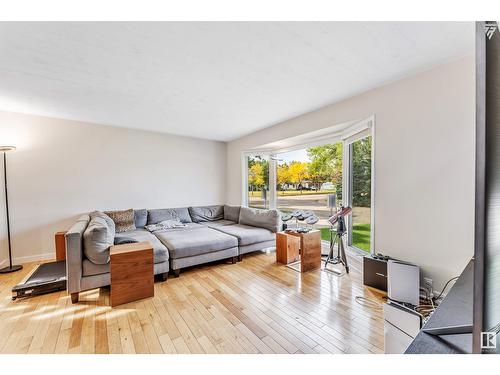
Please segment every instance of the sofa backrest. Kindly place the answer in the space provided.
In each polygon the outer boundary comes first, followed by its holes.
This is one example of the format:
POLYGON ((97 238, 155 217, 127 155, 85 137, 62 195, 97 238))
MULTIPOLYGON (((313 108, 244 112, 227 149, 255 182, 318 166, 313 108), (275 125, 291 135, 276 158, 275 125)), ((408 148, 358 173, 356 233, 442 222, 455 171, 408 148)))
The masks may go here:
POLYGON ((136 228, 144 228, 147 224, 148 215, 148 211, 145 209, 135 209, 134 212, 134 220, 136 228))
POLYGON ((184 207, 185 208, 176 208, 156 209, 152 209, 148 210, 147 225, 154 224, 167 220, 178 220, 184 223, 188 223, 192 222, 191 218, 189 214, 188 208, 184 207))
POLYGON ((269 230, 275 233, 281 230, 281 220, 280 215, 278 210, 269 210, 257 209, 253 208, 241 207, 240 211, 239 220, 239 224, 247 225, 252 226, 264 228, 269 230))
POLYGON ((212 206, 207 206, 189 207, 189 213, 192 221, 196 223, 203 222, 215 221, 224 219, 224 206, 220 205, 210 205, 212 206))
POLYGON ((109 261, 110 253, 109 248, 114 244, 115 230, 115 223, 109 216, 102 212, 98 211, 90 212, 90 221, 86 229, 83 234, 84 255, 93 263, 98 264, 107 264, 109 261))
POLYGON ((240 210, 241 206, 236 206, 224 205, 224 218, 225 220, 229 220, 237 223, 239 220, 240 210))

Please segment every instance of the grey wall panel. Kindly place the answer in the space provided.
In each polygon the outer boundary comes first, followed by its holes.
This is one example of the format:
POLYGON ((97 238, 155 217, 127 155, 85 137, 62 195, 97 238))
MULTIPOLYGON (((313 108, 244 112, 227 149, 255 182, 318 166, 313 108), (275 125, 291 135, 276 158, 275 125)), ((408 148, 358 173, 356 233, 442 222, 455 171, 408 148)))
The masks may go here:
MULTIPOLYGON (((483 331, 496 331, 500 329, 500 33, 497 29, 491 39, 486 39, 486 101, 485 122, 486 126, 485 185, 486 198, 485 203, 486 212, 484 265, 484 291, 483 314, 483 331)), ((500 347, 500 336, 497 334, 497 351, 500 347)))

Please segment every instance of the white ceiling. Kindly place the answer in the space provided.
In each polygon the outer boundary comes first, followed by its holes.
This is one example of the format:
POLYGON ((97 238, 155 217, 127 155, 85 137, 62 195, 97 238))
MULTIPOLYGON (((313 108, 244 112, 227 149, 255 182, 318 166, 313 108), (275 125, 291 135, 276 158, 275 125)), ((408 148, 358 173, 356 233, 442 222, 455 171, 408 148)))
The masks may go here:
POLYGON ((352 22, 283 23, 245 22, 210 23, 204 22, 118 22, 16 23, 0 22, 0 110, 12 111, 225 141, 231 140, 391 81, 473 53, 474 43, 474 24, 445 22, 434 23, 352 22))

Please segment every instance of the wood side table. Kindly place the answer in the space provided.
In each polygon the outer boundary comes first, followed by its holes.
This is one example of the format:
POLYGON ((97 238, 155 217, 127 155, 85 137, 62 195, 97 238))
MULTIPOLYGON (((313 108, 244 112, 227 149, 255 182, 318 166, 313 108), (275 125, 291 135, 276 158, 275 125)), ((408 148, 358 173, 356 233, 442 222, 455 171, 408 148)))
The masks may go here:
POLYGON ((299 260, 300 238, 295 236, 291 236, 283 232, 277 232, 276 235, 276 262, 284 264, 287 264, 295 262, 299 260))
POLYGON ((111 278, 110 303, 112 307, 126 303, 154 296, 154 266, 152 245, 148 241, 144 242, 134 243, 112 246, 110 249, 110 268, 111 278))
POLYGON ((60 231, 55 234, 55 245, 56 257, 56 261, 62 261, 66 259, 66 246, 65 237, 66 231, 60 231))
POLYGON ((303 272, 308 272, 308 271, 321 268, 321 232, 318 230, 313 230, 306 233, 301 233, 293 231, 286 231, 284 232, 286 235, 298 237, 300 240, 300 271, 303 272))

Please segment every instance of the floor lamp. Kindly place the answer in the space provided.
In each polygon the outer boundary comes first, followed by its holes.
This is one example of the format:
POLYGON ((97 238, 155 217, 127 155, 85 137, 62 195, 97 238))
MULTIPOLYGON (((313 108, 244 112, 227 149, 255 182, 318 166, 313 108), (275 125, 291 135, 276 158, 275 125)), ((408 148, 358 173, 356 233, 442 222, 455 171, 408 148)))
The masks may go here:
POLYGON ((12 151, 16 149, 14 146, 0 146, 0 150, 3 154, 4 179, 5 199, 6 214, 7 228, 8 246, 9 258, 9 266, 4 268, 0 269, 0 274, 14 272, 22 269, 22 265, 12 265, 11 243, 10 232, 9 208, 8 203, 8 196, 7 173, 6 154, 8 151, 12 151))

